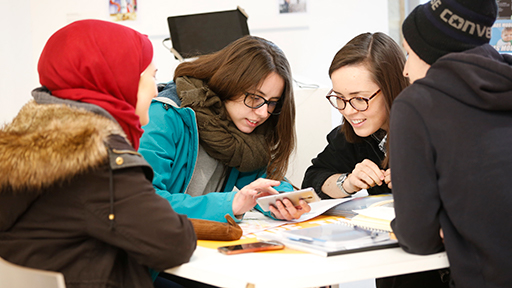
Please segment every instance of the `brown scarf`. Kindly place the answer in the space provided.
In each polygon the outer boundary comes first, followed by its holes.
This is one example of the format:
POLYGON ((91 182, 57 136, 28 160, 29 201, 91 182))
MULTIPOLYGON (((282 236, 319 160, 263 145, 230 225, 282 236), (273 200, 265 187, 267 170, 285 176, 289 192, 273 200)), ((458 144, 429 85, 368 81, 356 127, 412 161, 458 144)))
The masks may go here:
POLYGON ((268 164, 270 156, 267 147, 267 143, 264 131, 268 131, 268 122, 266 122, 255 129, 252 133, 248 134, 241 132, 231 120, 221 99, 211 90, 207 86, 202 80, 189 77, 177 77, 176 82, 177 92, 182 102, 180 107, 190 107, 195 111, 198 127, 200 143, 208 154, 222 163, 230 167, 235 167, 241 172, 247 172, 265 168, 268 164))

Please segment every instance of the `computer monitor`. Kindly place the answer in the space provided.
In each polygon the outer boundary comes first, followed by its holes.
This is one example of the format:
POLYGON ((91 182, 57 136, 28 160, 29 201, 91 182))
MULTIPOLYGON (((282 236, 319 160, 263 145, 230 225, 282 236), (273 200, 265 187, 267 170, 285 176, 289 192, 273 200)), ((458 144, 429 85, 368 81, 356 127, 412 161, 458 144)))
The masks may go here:
POLYGON ((176 16, 167 17, 171 38, 172 44, 176 58, 189 58, 211 53, 220 50, 232 42, 246 35, 250 35, 247 23, 247 15, 240 7, 235 10, 176 16))

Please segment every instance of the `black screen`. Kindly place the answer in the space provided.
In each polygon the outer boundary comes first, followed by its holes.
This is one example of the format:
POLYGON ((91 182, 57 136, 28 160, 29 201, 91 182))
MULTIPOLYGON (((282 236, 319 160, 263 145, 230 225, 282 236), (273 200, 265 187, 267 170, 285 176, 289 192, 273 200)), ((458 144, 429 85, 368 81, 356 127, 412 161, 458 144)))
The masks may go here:
POLYGON ((167 18, 170 31, 173 48, 179 52, 183 58, 188 58, 218 51, 237 39, 249 34, 246 17, 239 9, 227 11, 179 16, 172 16, 167 18))

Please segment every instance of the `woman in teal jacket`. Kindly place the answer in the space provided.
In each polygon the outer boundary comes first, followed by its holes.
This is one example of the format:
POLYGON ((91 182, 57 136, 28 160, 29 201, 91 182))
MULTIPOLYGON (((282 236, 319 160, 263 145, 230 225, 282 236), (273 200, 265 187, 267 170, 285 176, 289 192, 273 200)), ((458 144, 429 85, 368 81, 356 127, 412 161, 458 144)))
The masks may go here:
MULTIPOLYGON (((156 171, 153 184, 158 194, 168 200, 175 211, 193 218, 220 221, 226 221, 223 215, 228 214, 237 219, 256 205, 256 198, 293 189, 292 185, 284 181, 289 158, 295 144, 294 124, 295 110, 289 65, 282 51, 272 43, 259 37, 247 36, 234 42, 218 52, 200 57, 194 61, 180 63, 175 72, 174 81, 168 83, 151 105, 149 114, 152 120, 144 129, 139 151, 156 171)), ((294 220, 310 210, 308 204, 303 200, 297 208, 287 199, 271 207, 272 216, 278 219, 294 220)))

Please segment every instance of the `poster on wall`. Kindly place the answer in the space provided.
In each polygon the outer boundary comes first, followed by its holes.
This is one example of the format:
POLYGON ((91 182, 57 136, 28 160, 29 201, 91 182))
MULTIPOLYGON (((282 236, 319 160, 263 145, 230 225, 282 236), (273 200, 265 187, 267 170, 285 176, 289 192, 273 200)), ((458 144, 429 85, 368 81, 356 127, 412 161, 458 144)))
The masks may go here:
POLYGON ((498 51, 501 53, 512 53, 512 0, 498 0, 498 18, 492 28, 490 44, 498 51))
POLYGON ((113 20, 115 21, 136 20, 137 0, 109 0, 109 13, 113 20))
POLYGON ((307 12, 307 0, 278 0, 279 2, 279 12, 280 14, 287 13, 303 13, 307 12))

